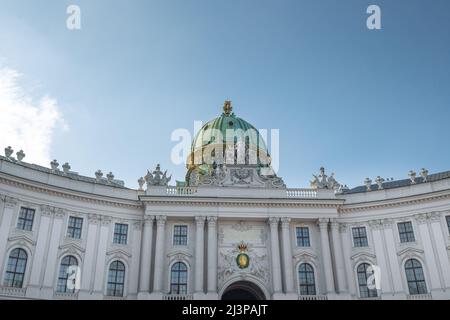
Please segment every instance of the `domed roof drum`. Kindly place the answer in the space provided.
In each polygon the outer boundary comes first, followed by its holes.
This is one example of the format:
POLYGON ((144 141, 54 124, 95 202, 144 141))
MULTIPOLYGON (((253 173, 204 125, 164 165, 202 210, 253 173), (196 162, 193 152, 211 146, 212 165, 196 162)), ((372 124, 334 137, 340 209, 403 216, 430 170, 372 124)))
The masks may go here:
POLYGON ((258 130, 251 124, 235 115, 232 110, 231 101, 225 101, 222 114, 218 117, 206 123, 200 130, 192 142, 191 152, 187 160, 187 167, 188 171, 186 180, 189 184, 191 172, 195 170, 199 174, 205 174, 217 165, 240 165, 262 167, 269 167, 271 160, 266 145, 258 130))

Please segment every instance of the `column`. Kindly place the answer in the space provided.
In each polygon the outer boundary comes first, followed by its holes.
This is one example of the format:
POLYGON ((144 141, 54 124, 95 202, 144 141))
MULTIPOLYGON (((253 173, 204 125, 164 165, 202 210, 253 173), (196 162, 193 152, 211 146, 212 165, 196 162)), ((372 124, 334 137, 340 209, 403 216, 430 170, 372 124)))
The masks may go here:
POLYGON ((153 227, 155 216, 144 216, 144 226, 142 236, 140 267, 140 272, 139 293, 146 293, 150 292, 151 263, 152 251, 153 227))
POLYGON ((57 276, 58 261, 58 252, 61 239, 61 234, 63 227, 63 220, 65 213, 63 209, 55 209, 55 210, 52 227, 51 229, 50 242, 46 259, 45 260, 45 271, 43 284, 43 288, 46 292, 47 290, 46 297, 40 297, 43 298, 51 298, 53 294, 54 289, 54 282, 57 276))
MULTIPOLYGON (((380 289, 382 297, 387 299, 393 296, 393 282, 391 272, 390 273, 389 261, 386 257, 387 253, 387 250, 385 250, 385 245, 383 230, 383 220, 370 220, 369 225, 372 236, 373 243, 376 257, 376 263, 380 269, 381 285, 380 289)), ((394 246, 394 243, 390 244, 394 246)))
POLYGON ((195 293, 203 293, 204 291, 203 278, 204 280, 204 230, 205 218, 206 217, 202 216, 195 217, 196 227, 196 232, 195 255, 195 293))
MULTIPOLYGON (((93 289, 97 297, 101 299, 104 295, 103 290, 105 279, 106 273, 105 275, 106 263, 106 255, 109 237, 109 232, 112 220, 111 218, 106 216, 102 216, 100 223, 98 236, 97 241, 97 249, 94 270, 95 270, 94 285, 93 289)), ((123 291, 126 292, 126 290, 123 291)))
POLYGON ((31 270, 30 281, 29 287, 27 291, 27 295, 34 298, 40 298, 40 289, 42 285, 42 274, 44 271, 46 263, 46 254, 49 243, 50 230, 53 217, 53 212, 49 206, 42 206, 40 209, 40 218, 39 227, 37 230, 37 240, 36 247, 33 260, 33 266, 31 270))
POLYGON ((330 248, 329 241, 328 230, 328 226, 329 218, 323 218, 319 219, 319 223, 321 242, 322 256, 324 272, 325 273, 326 289, 327 293, 335 293, 335 289, 334 282, 332 265, 330 248))
POLYGON ((291 246, 290 227, 290 223, 291 219, 286 217, 282 218, 281 217, 282 240, 283 257, 284 273, 284 286, 286 293, 294 293, 294 285, 293 270, 292 251, 291 246))
POLYGON ((438 270, 438 266, 435 259, 434 250, 431 238, 429 233, 428 226, 428 218, 426 214, 415 215, 416 220, 419 228, 420 238, 422 242, 426 264, 423 268, 425 272, 426 268, 428 268, 428 273, 430 278, 429 285, 431 286, 428 290, 432 291, 441 289, 440 276, 441 272, 438 270))
MULTIPOLYGON (((446 236, 446 232, 444 233, 442 229, 442 219, 440 213, 430 213, 430 227, 431 231, 430 233, 433 238, 434 242, 434 247, 436 248, 436 252, 441 268, 444 283, 446 288, 450 288, 450 262, 448 258, 447 246, 445 238, 446 236)), ((448 228, 445 221, 445 228, 448 228)))
POLYGON ((165 231, 165 226, 167 218, 166 216, 157 216, 156 219, 157 226, 156 235, 155 257, 154 276, 154 289, 153 291, 157 293, 161 293, 163 288, 163 281, 164 271, 163 267, 164 263, 164 253, 165 231))
POLYGON ((208 293, 217 293, 217 258, 218 260, 217 254, 218 250, 217 245, 217 217, 212 216, 207 218, 208 226, 208 248, 207 255, 208 253, 208 258, 207 265, 208 263, 207 289, 208 293))
POLYGON ((96 252, 97 235, 100 222, 100 216, 93 214, 89 214, 88 216, 87 235, 86 244, 86 249, 82 266, 81 279, 81 289, 79 293, 79 299, 88 299, 92 298, 91 294, 92 294, 91 284, 94 271, 95 256, 96 252))
POLYGON ((337 278, 337 285, 339 293, 343 293, 347 291, 346 288, 345 269, 343 257, 343 252, 340 238, 339 233, 339 224, 336 219, 331 219, 331 228, 333 248, 335 263, 337 278))
POLYGON ((279 218, 275 217, 270 217, 269 220, 270 229, 271 245, 271 257, 272 267, 273 287, 274 295, 280 294, 282 289, 281 278, 281 263, 280 258, 279 245, 278 228, 279 218))
MULTIPOLYGON (((388 273, 390 270, 393 287, 393 292, 397 295, 397 299, 404 296, 405 291, 404 286, 402 280, 404 276, 403 272, 400 268, 398 257, 396 244, 400 241, 398 241, 393 229, 394 223, 391 219, 384 219, 382 223, 383 223, 383 240, 384 248, 386 251, 390 267, 388 270, 388 273)), ((381 277, 383 278, 383 274, 381 277)))
POLYGON ((341 239, 342 243, 344 259, 344 265, 346 274, 348 293, 352 296, 357 296, 356 287, 356 281, 354 272, 352 268, 352 263, 351 259, 352 253, 351 254, 352 248, 352 242, 348 231, 350 227, 345 223, 341 223, 339 227, 339 231, 341 235, 341 239))
MULTIPOLYGON (((4 207, 0 227, 0 268, 2 278, 5 270, 2 270, 5 264, 5 259, 7 259, 6 254, 7 256, 6 248, 9 235, 12 224, 12 220, 14 215, 14 211, 16 210, 17 202, 11 197, 6 196, 2 199, 4 203, 3 206, 4 207)), ((3 280, 4 279, 0 279, 2 284, 3 280)))

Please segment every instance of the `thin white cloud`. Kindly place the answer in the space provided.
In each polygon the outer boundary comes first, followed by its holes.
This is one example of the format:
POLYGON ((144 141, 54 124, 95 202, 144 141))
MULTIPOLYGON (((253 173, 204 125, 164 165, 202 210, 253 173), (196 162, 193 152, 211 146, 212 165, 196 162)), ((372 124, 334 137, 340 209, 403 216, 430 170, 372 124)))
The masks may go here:
POLYGON ((21 74, 13 69, 0 66, 0 151, 2 154, 5 147, 10 146, 14 149, 15 153, 23 148, 26 155, 24 161, 48 166, 51 156, 51 152, 52 137, 57 126, 61 125, 63 129, 67 129, 61 112, 56 100, 46 95, 35 102, 30 95, 20 84, 20 80, 21 74))

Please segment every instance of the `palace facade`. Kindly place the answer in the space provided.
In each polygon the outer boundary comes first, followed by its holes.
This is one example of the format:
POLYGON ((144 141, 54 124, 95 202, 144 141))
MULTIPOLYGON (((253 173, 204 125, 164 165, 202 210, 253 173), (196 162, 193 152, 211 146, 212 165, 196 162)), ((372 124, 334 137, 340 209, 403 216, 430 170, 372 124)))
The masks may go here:
POLYGON ((222 159, 239 159, 239 150, 228 148, 230 140, 224 136, 227 129, 253 130, 253 126, 235 115, 228 101, 221 115, 204 126, 193 142, 191 154, 187 160, 186 181, 170 186, 171 178, 158 166, 139 180, 139 189, 127 188, 111 174, 105 176, 98 170, 92 178, 71 171, 68 163, 61 166, 54 160, 48 168, 24 162, 24 152, 5 148, 5 155, 0 157, 0 299, 157 299, 174 300, 205 299, 288 299, 311 300, 342 299, 450 299, 450 171, 432 174, 423 168, 418 174, 411 171, 405 180, 366 179, 363 186, 350 189, 340 184, 322 168, 311 183, 311 188, 288 188, 280 177, 270 170, 270 156, 259 134, 247 136, 243 141, 242 161, 228 162, 222 159), (208 148, 212 161, 201 160, 208 148))

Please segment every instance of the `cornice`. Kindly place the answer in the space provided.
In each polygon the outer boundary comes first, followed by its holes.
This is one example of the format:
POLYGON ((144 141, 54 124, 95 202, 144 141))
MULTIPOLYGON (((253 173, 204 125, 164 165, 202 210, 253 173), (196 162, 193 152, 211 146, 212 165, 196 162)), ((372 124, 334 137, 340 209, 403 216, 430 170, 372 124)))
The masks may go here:
POLYGON ((283 207, 292 208, 338 208, 343 202, 343 200, 329 199, 283 199, 251 198, 242 198, 194 197, 163 197, 151 196, 145 195, 147 196, 139 196, 139 199, 145 204, 165 206, 179 205, 188 206, 211 206, 215 207, 219 206, 226 207, 259 207, 268 208, 266 207, 277 208, 283 207))
POLYGON ((39 182, 23 181, 26 179, 9 177, 10 175, 4 173, 0 173, 0 183, 11 186, 35 192, 44 193, 49 195, 67 199, 90 203, 124 208, 141 209, 143 205, 138 201, 116 198, 77 191, 64 188, 51 186, 39 182))
POLYGON ((444 200, 450 199, 450 189, 434 192, 416 195, 408 196, 397 198, 381 200, 369 202, 363 202, 351 204, 344 204, 339 207, 339 213, 343 214, 356 212, 373 210, 380 209, 393 208, 402 206, 413 205, 435 201, 444 200))

